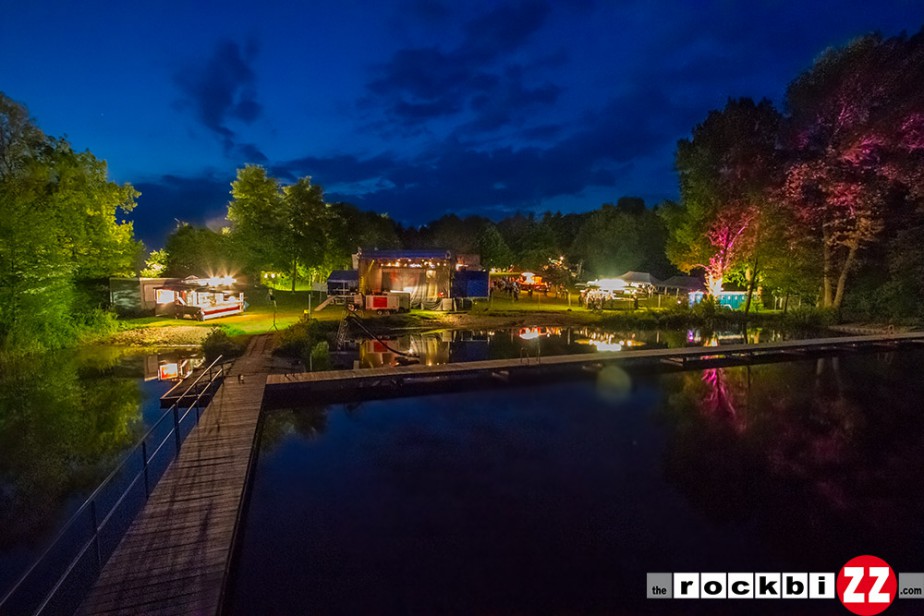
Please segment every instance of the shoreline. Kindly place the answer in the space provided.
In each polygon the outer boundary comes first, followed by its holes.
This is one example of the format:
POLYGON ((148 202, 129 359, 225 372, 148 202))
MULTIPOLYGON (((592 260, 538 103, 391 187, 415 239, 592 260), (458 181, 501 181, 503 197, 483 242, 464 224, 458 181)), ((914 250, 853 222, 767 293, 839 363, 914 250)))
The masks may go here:
MULTIPOLYGON (((652 309, 591 311, 581 307, 520 310, 509 308, 442 313, 419 311, 398 315, 359 315, 367 327, 379 334, 397 334, 403 332, 436 332, 454 330, 483 330, 528 327, 595 327, 621 329, 678 329, 696 327, 707 327, 720 330, 743 327, 776 327, 795 330, 804 329, 828 330, 845 334, 870 334, 913 331, 922 325, 897 325, 886 323, 858 322, 835 324, 825 323, 822 318, 804 319, 775 312, 752 312, 745 321, 741 313, 720 313, 710 316, 695 313, 652 309)), ((295 323, 302 314, 285 314, 287 324, 282 326, 250 327, 243 331, 236 317, 197 325, 167 320, 135 325, 125 321, 122 330, 84 342, 89 345, 102 345, 132 348, 198 348, 215 327, 225 330, 232 338, 244 341, 253 335, 284 331, 289 323, 295 323)), ((339 314, 323 313, 314 315, 324 330, 335 331, 340 321, 339 314)))

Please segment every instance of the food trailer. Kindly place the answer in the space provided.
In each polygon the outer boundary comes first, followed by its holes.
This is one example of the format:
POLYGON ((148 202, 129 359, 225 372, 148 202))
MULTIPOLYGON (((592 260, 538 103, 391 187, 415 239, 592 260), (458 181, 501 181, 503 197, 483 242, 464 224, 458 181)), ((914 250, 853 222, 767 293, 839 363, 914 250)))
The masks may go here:
POLYGON ((172 315, 176 318, 190 317, 200 321, 243 313, 244 307, 244 294, 231 288, 234 279, 224 278, 201 279, 194 277, 189 277, 178 283, 164 286, 156 289, 156 315, 172 315))

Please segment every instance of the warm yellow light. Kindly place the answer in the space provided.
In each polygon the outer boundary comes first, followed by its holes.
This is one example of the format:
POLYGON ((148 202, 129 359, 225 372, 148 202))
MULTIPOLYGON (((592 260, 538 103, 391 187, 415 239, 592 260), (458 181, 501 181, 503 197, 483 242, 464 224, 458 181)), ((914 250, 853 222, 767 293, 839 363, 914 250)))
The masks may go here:
POLYGON ((594 286, 603 291, 611 291, 624 290, 628 284, 624 280, 613 278, 604 278, 589 282, 587 286, 594 286))
POLYGON ((210 286, 232 286, 235 282, 234 278, 230 276, 218 276, 208 278, 205 282, 210 286))
POLYGON ((589 344, 595 347, 599 351, 619 351, 623 350, 623 345, 618 342, 608 342, 600 340, 591 340, 589 344))

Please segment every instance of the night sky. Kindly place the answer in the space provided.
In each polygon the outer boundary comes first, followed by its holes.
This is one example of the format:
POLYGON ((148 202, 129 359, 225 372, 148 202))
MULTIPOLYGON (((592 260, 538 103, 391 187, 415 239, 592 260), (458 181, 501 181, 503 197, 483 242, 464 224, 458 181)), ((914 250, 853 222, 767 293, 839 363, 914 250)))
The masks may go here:
POLYGON ((887 35, 917 32, 924 23, 924 2, 917 0, 770 1, 698 0, 468 2, 429 0, 398 2, 178 2, 123 2, 33 0, 5 3, 0 20, 0 91, 26 105, 42 129, 108 161, 113 180, 131 183, 143 193, 133 214, 137 234, 150 247, 159 247, 176 220, 220 226, 236 168, 257 162, 286 182, 307 174, 324 187, 328 201, 344 200, 415 225, 449 212, 502 217, 516 211, 586 211, 624 195, 642 196, 649 204, 678 195, 673 159, 676 142, 729 97, 767 97, 780 104, 787 84, 823 50, 875 30, 887 35))

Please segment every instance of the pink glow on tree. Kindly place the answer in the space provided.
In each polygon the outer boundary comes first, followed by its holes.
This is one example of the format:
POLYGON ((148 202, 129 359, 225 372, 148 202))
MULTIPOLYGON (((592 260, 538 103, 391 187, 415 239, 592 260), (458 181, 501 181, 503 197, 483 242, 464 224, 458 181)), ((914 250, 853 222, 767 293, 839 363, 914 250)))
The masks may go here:
POLYGON ((713 224, 706 235, 714 251, 708 262, 702 265, 705 271, 707 294, 717 298, 723 289, 724 279, 728 272, 740 258, 744 254, 751 248, 751 236, 747 234, 757 214, 750 208, 741 211, 725 211, 713 224))

